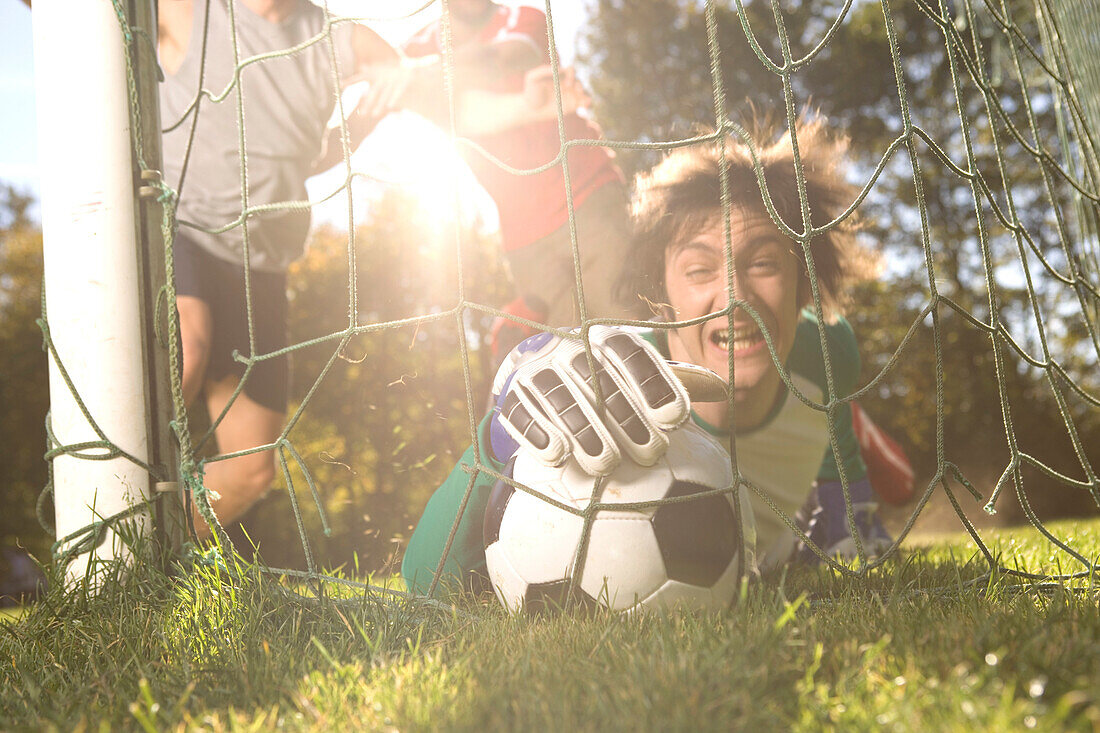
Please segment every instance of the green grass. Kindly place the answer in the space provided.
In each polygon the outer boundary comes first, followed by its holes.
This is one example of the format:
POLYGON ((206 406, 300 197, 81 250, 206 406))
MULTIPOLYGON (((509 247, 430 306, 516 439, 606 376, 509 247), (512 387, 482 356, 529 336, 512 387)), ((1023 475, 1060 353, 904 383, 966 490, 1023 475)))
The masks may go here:
MULTIPOLYGON (((917 730, 1094 729, 1100 725, 1100 590, 1084 578, 1075 592, 1056 585, 1026 587, 1010 575, 984 578, 985 562, 965 536, 916 548, 862 580, 803 570, 749 586, 733 609, 720 614, 622 617, 570 614, 510 618, 493 604, 466 600, 454 611, 370 598, 332 602, 304 601, 252 572, 233 585, 217 570, 199 565, 175 580, 150 571, 129 573, 94 597, 53 593, 23 616, 0 623, 0 729, 289 730, 397 729, 404 730, 729 730, 917 730)), ((990 543, 1005 565, 1053 572, 1071 566, 1031 529, 996 533, 990 543)), ((1053 525, 1053 531, 1090 558, 1100 555, 1100 522, 1053 525)))

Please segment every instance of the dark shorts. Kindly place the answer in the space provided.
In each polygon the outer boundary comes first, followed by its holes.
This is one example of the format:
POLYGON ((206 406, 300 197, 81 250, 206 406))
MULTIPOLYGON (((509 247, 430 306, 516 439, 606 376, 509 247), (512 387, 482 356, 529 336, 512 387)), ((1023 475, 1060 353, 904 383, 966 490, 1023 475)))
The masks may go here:
MULTIPOLYGON (((205 302, 211 311, 212 325, 211 349, 205 380, 219 381, 228 375, 242 376, 245 365, 233 359, 234 349, 244 357, 250 356, 248 315, 246 305, 244 267, 218 258, 199 247, 182 232, 178 232, 174 241, 174 264, 177 295, 196 297, 205 302)), ((287 347, 287 307, 286 274, 252 270, 251 278, 252 318, 257 356, 287 347)), ((283 356, 256 362, 242 391, 254 401, 274 411, 285 412, 288 388, 288 356, 283 356)))

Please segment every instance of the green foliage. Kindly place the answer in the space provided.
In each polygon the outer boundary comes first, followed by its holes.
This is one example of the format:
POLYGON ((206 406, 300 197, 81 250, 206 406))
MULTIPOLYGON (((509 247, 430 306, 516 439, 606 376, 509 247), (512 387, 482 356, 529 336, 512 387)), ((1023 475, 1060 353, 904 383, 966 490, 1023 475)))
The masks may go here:
MULTIPOLYGON (((1021 585, 1009 575, 990 576, 972 541, 956 537, 918 548, 861 581, 803 568, 747 585, 733 608, 721 613, 619 616, 577 613, 511 617, 492 600, 461 599, 453 613, 329 585, 326 601, 296 595, 296 585, 244 568, 188 563, 174 579, 157 574, 152 563, 112 576, 97 596, 53 590, 43 603, 0 630, 0 702, 6 729, 287 730, 382 729, 407 730, 1007 730, 1088 730, 1100 721, 1100 676, 1098 594, 1094 579, 1082 578, 1076 590, 1066 585, 1021 585)), ((1057 573, 1050 545, 1031 530, 995 533, 986 540, 1007 567, 1057 573)), ((1091 558, 1100 554, 1100 526, 1094 521, 1052 525, 1091 558)))
MULTIPOLYGON (((1093 179, 1074 179, 1081 152, 1059 127, 1061 96, 1031 52, 1047 53, 1030 2, 952 6, 922 2, 852 3, 827 0, 785 3, 778 12, 762 1, 713 11, 724 107, 717 115, 748 123, 754 115, 777 118, 808 105, 819 109, 851 137, 855 182, 872 186, 859 212, 867 224, 866 240, 881 249, 887 266, 882 281, 862 287, 848 315, 864 340, 865 380, 875 385, 862 400, 880 422, 906 441, 925 480, 948 460, 961 464, 985 493, 1020 452, 1050 467, 1046 473, 1026 464, 1020 471, 1029 490, 1019 498, 1044 516, 1097 511, 1097 497, 1050 475, 1052 469, 1083 483, 1100 459, 1098 337, 1082 314, 1097 309, 1096 284, 1070 283, 1086 225, 1074 218, 1082 199, 1073 186, 1096 189, 1093 179), (765 60, 782 61, 784 35, 797 62, 787 89, 765 60), (1052 360, 1065 372, 1039 368, 1052 360), (931 303, 936 320, 923 314, 931 303)), ((306 535, 321 563, 387 567, 428 496, 463 448, 484 401, 491 364, 484 347, 489 317, 466 303, 497 305, 507 300, 493 244, 468 231, 459 236, 405 196, 394 194, 375 205, 375 218, 356 233, 349 253, 347 236, 329 228, 316 232, 311 253, 291 271, 291 336, 294 376, 289 440, 296 450, 283 455, 306 535), (311 500, 315 487, 324 513, 311 500)), ((606 131, 611 139, 649 141, 676 138, 716 119, 708 20, 700 2, 638 3, 598 0, 581 54, 606 131)), ((26 217, 27 200, 8 190, 0 220, 5 235, 0 260, 0 403, 10 406, 0 436, 10 448, 0 479, 13 500, 0 525, 7 539, 31 525, 33 499, 44 481, 42 420, 45 410, 45 359, 33 321, 39 308, 39 234, 26 217)), ((255 510, 246 524, 267 562, 299 567, 304 559, 285 490, 255 510)), ((656 153, 624 150, 622 159, 630 170, 650 165, 656 153)), ((1010 491, 1004 515, 1021 520, 1010 491)))
MULTIPOLYGON (((391 565, 429 496, 470 442, 471 403, 476 423, 486 402, 493 365, 487 354, 487 334, 492 317, 479 310, 457 311, 461 301, 497 307, 507 300, 506 279, 496 254, 497 243, 469 230, 456 233, 453 227, 426 220, 422 203, 395 191, 376 204, 374 217, 354 233, 354 277, 349 277, 348 234, 326 227, 313 234, 308 254, 290 270, 290 343, 296 344, 346 332, 349 327, 364 329, 413 317, 430 317, 417 323, 357 333, 344 343, 333 337, 295 351, 292 356, 291 412, 303 408, 289 435, 317 487, 331 532, 326 536, 302 471, 291 461, 291 473, 309 539, 321 562, 330 565, 355 562, 369 570, 391 565), (467 396, 463 360, 468 359, 472 393, 467 396), (456 236, 461 236, 461 260, 456 254, 456 236), (463 288, 460 299, 458 272, 461 262, 463 288)), ((245 521, 265 561, 277 567, 302 567, 303 554, 286 492, 278 490, 245 521)))
POLYGON ((0 440, 4 457, 0 464, 0 482, 5 508, 0 514, 0 539, 5 543, 19 543, 42 556, 48 547, 49 539, 39 525, 35 511, 36 500, 46 483, 46 465, 42 458, 46 447, 45 421, 48 403, 47 363, 41 332, 35 320, 41 316, 42 262, 41 230, 28 214, 32 199, 5 184, 0 184, 0 403, 3 407, 3 417, 0 421, 0 440))
MULTIPOLYGON (((787 110, 817 109, 851 139, 852 182, 870 191, 856 213, 865 225, 864 241, 883 253, 883 279, 860 288, 847 314, 862 342, 864 384, 876 382, 861 401, 879 423, 903 440, 924 480, 934 475, 941 459, 957 462, 986 494, 1013 459, 1009 434, 1019 451, 1082 483, 1100 462, 1100 345, 1096 322, 1100 285, 1087 260, 1095 245, 1075 185, 1096 197, 1099 183, 1081 172, 1081 148, 1058 127, 1065 100, 1031 51, 1051 65, 1054 52, 1043 45, 1034 3, 856 3, 826 2, 756 3, 714 8, 714 25, 725 117, 752 130, 754 119, 784 120, 787 110), (777 14, 796 62, 787 99, 780 75, 769 69, 747 39, 746 26, 765 58, 778 65, 783 60, 777 14), (1066 377, 1035 367, 1050 359, 1062 367, 1066 377), (937 341, 942 349, 942 385, 937 384, 937 341), (999 320, 996 350, 986 326, 999 320), (1078 436, 1081 452, 1072 443, 1066 417, 1078 436), (891 43, 896 44, 900 80, 895 74, 891 43), (914 185, 914 160, 919 167, 920 197, 914 185), (976 189, 957 169, 973 172, 976 189), (922 314, 932 304, 939 322, 922 314), (1074 262, 1082 271, 1072 286, 1074 262)), ((634 4, 616 0, 598 0, 580 51, 606 133, 613 140, 669 141, 715 123, 715 85, 712 77, 706 15, 700 2, 634 4)), ((1098 498, 1027 465, 1024 478, 1026 498, 1043 517, 1098 512, 1098 498)), ((1025 519, 1018 498, 1009 490, 998 507, 1009 522, 1025 519)), ((653 163, 658 153, 623 150, 622 159, 636 171, 653 163)))

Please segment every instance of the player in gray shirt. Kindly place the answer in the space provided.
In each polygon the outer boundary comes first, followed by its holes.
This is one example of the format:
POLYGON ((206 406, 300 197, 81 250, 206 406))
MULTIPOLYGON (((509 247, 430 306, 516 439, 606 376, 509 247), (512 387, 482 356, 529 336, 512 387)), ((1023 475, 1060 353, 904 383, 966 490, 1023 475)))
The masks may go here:
MULTIPOLYGON (((306 207, 255 213, 255 207, 306 200, 305 179, 342 159, 338 131, 326 129, 336 101, 336 83, 382 65, 397 64, 398 54, 370 29, 353 22, 327 22, 324 10, 305 0, 159 0, 158 55, 166 76, 161 91, 166 182, 180 192, 174 254, 183 356, 183 390, 189 404, 201 395, 213 419, 229 405, 215 432, 219 453, 229 454, 274 444, 283 429, 287 395, 287 361, 285 356, 256 362, 238 398, 229 403, 245 370, 231 353, 259 356, 286 347, 286 268, 303 253, 311 215, 306 207), (242 97, 246 165, 242 167, 237 94, 242 97), (255 352, 251 351, 245 291, 247 265, 255 352)), ((220 522, 231 523, 267 491, 275 475, 274 453, 267 450, 206 464, 204 479, 220 522)), ((353 148, 391 108, 384 79, 375 84, 347 121, 353 148)))

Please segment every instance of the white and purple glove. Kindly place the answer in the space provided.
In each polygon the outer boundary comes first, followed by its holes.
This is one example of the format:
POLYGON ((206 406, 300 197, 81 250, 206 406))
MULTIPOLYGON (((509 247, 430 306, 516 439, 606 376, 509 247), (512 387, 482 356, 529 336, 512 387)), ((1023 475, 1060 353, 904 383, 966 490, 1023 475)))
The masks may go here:
MULTIPOLYGON (((598 325, 588 331, 605 411, 601 418, 596 399, 591 372, 582 341, 542 333, 529 338, 511 351, 498 371, 494 383, 495 412, 490 428, 491 447, 497 459, 506 462, 521 448, 531 452, 540 462, 556 466, 572 456, 589 475, 607 475, 618 466, 624 455, 643 466, 653 465, 664 453, 669 445, 666 433, 682 424, 689 417, 691 404, 688 391, 673 369, 650 344, 631 331, 598 325)), ((699 373, 700 367, 675 365, 683 371, 699 373)))

